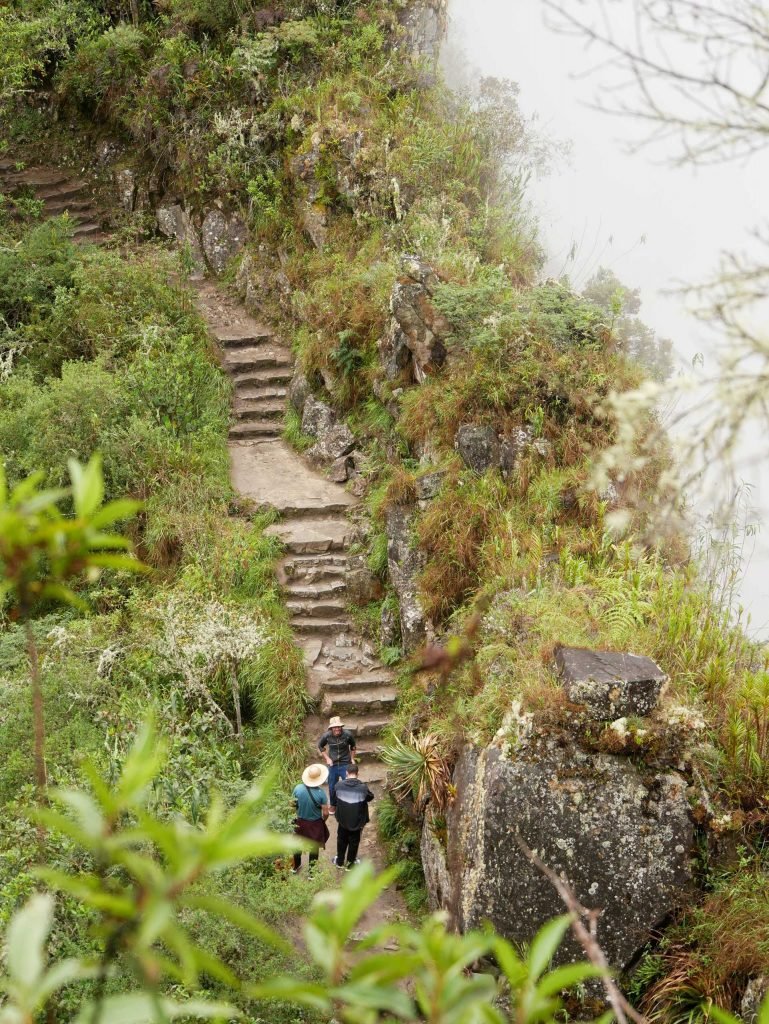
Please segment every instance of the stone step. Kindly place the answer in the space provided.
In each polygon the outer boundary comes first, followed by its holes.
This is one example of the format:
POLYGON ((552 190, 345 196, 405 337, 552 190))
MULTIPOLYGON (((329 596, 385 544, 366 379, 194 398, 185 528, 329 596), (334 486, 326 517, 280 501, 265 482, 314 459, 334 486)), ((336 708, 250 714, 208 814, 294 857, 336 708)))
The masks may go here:
POLYGON ((350 713, 364 714, 381 711, 393 711, 397 700, 397 688, 390 686, 344 691, 329 691, 324 695, 321 707, 322 712, 331 715, 350 713))
POLYGON ((262 342, 273 340, 274 334, 270 329, 261 325, 254 324, 243 327, 223 326, 211 328, 211 332, 219 343, 227 349, 239 349, 257 346, 262 342))
POLYGON ((101 228, 99 224, 88 220, 87 222, 79 223, 72 234, 75 238, 94 235, 101 234, 101 228))
POLYGON ((285 411, 285 402, 279 399, 268 398, 264 399, 249 399, 243 400, 236 398, 234 405, 235 413, 239 420, 257 419, 261 418, 268 419, 282 419, 285 411))
POLYGON ((369 687, 376 689, 391 686, 394 674, 384 669, 379 672, 375 671, 348 675, 336 674, 331 677, 323 679, 322 687, 330 692, 344 692, 362 690, 369 687))
MULTIPOLYGON (((387 769, 379 760, 372 760, 370 763, 361 763, 359 774, 359 779, 373 787, 377 784, 383 783, 387 775, 387 769)), ((377 793, 376 788, 373 792, 377 793)))
POLYGON ((233 440, 243 440, 266 437, 275 437, 279 436, 282 430, 282 424, 277 420, 245 420, 237 423, 230 427, 229 434, 229 438, 233 440))
POLYGON ((67 213, 71 216, 80 214, 87 215, 86 219, 92 220, 98 218, 98 214, 91 201, 87 199, 78 200, 58 199, 53 200, 45 200, 44 205, 44 211, 46 216, 52 217, 67 213))
POLYGON ((363 717, 357 716, 353 718, 348 716, 348 720, 345 721, 345 726, 360 742, 360 753, 373 756, 377 745, 365 744, 365 740, 375 740, 380 737, 390 724, 391 720, 388 715, 373 715, 363 717))
POLYGON ((304 634, 311 634, 328 635, 342 633, 349 627, 349 622, 345 619, 333 618, 333 619, 310 617, 295 617, 290 620, 290 625, 296 632, 304 634))
MULTIPOLYGON (((236 383, 235 388, 235 398, 236 402, 242 401, 244 402, 256 400, 285 399, 287 395, 287 387, 273 384, 255 385, 253 384, 242 386, 236 383)), ((282 408, 285 409, 285 400, 282 404, 282 408)))
POLYGON ((225 352, 224 366, 229 372, 240 371, 251 371, 273 367, 290 367, 292 363, 290 351, 281 347, 272 345, 264 345, 262 346, 229 350, 225 352))
POLYGON ((286 606, 293 616, 325 618, 344 617, 346 613, 346 606, 345 601, 331 597, 314 600, 302 600, 289 598, 286 602, 286 606))
POLYGON ((289 383, 293 375, 293 367, 289 364, 279 366, 270 366, 259 369, 248 369, 241 371, 233 372, 233 379, 236 389, 264 386, 272 386, 289 383))
POLYGON ((283 541, 290 554, 313 554, 344 550, 352 540, 354 533, 352 525, 345 518, 314 518, 308 517, 286 520, 268 527, 265 532, 268 535, 276 536, 283 541))
MULTIPOLYGON (((49 202, 62 201, 69 200, 74 201, 74 196, 81 196, 86 189, 86 182, 74 180, 70 180, 57 185, 53 185, 48 187, 41 187, 35 189, 36 198, 43 200, 47 206, 49 202)), ((88 202, 92 201, 88 199, 82 199, 79 201, 88 202)))
POLYGON ((70 180, 67 172, 52 168, 31 167, 11 174, 11 179, 15 185, 25 185, 33 188, 58 185, 70 180))
POLYGON ((303 586, 327 583, 331 584, 343 582, 348 569, 348 558, 343 555, 334 556, 336 561, 325 563, 313 560, 322 556, 308 556, 311 560, 304 563, 297 564, 295 560, 287 560, 278 566, 278 578, 280 583, 292 590, 297 586, 303 586))
POLYGON ((344 578, 338 577, 329 581, 314 583, 309 583, 305 581, 290 581, 286 586, 287 595, 291 598, 299 600, 319 600, 336 595, 342 595, 346 589, 344 578))

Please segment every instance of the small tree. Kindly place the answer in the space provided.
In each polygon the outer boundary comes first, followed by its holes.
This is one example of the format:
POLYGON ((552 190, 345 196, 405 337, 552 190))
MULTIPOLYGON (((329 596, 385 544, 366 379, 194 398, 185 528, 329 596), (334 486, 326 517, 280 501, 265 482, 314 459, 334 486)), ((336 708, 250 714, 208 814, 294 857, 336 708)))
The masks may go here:
POLYGON ((104 504, 104 486, 100 456, 94 455, 85 467, 75 460, 68 461, 72 487, 52 489, 42 487, 43 473, 35 473, 9 490, 4 469, 0 463, 0 609, 5 607, 8 617, 24 625, 30 668, 33 709, 35 779, 40 795, 45 791, 47 779, 44 751, 45 731, 39 653, 31 621, 48 603, 57 602, 85 608, 85 602, 72 588, 79 579, 94 580, 106 568, 135 572, 143 567, 127 550, 131 545, 126 538, 107 528, 133 515, 138 507, 138 502, 125 499, 104 504), (67 515, 61 505, 70 499, 75 513, 67 515))

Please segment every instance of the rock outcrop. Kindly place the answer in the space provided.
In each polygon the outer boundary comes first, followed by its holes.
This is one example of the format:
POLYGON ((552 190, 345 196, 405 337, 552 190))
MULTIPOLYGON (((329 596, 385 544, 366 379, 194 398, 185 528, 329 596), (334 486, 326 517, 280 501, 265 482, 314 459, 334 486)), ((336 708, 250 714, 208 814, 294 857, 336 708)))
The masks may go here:
POLYGON ((180 245, 188 245, 194 262, 201 266, 204 260, 217 275, 222 274, 230 259, 242 250, 248 234, 245 223, 235 215, 228 217, 218 208, 211 209, 204 214, 201 222, 193 218, 191 212, 178 203, 157 206, 155 213, 158 227, 161 234, 176 241, 180 245))
MULTIPOLYGON (((424 839, 425 869, 432 905, 447 908, 453 924, 463 931, 489 921, 504 935, 517 942, 528 942, 545 921, 563 912, 563 904, 549 881, 530 863, 517 837, 571 884, 584 906, 602 909, 598 936, 612 966, 624 968, 675 905, 677 896, 690 877, 690 858, 693 836, 684 778, 675 773, 642 774, 628 758, 588 753, 551 739, 525 745, 509 759, 499 747, 465 750, 453 774, 457 797, 448 814, 448 845, 444 855, 432 836, 424 839)), ((568 938, 558 953, 559 962, 580 958, 583 952, 568 938)))
POLYGON ((667 676, 657 664, 647 657, 628 653, 601 651, 570 647, 560 647, 556 650, 555 659, 567 696, 572 703, 582 705, 590 718, 599 721, 611 721, 628 716, 648 716, 656 707, 667 676))
POLYGON ((424 557, 414 543, 411 531, 415 513, 413 508, 396 506, 388 510, 386 517, 388 568, 389 578, 397 594, 399 603, 401 640, 404 651, 410 652, 424 643, 428 635, 428 624, 418 596, 417 578, 424 565, 424 557))
POLYGON ((435 373, 445 363, 447 354, 444 342, 449 330, 449 324, 431 301, 439 280, 433 269, 416 257, 408 256, 403 259, 404 275, 395 283, 390 300, 391 321, 379 345, 380 356, 387 380, 400 380, 405 383, 422 383, 428 375, 435 373))

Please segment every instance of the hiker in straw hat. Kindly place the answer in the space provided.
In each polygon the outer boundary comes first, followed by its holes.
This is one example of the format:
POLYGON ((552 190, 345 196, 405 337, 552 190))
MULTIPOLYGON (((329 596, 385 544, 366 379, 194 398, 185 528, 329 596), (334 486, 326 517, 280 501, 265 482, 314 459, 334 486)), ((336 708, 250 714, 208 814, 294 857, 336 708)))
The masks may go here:
POLYGON ((328 729, 319 740, 318 747, 320 753, 328 766, 330 813, 334 814, 336 810, 336 786, 339 780, 346 778, 348 766, 355 763, 356 740, 352 733, 345 729, 341 717, 335 716, 330 719, 328 729))
MULTIPOLYGON (((317 860, 319 849, 324 848, 330 834, 326 823, 329 811, 326 795, 322 787, 329 775, 328 768, 322 764, 312 764, 303 771, 301 783, 295 787, 292 794, 295 801, 297 814, 294 822, 296 834, 312 841, 318 845, 309 854, 309 864, 311 868, 317 860)), ((293 866, 292 873, 297 873, 301 866, 301 851, 293 854, 293 866)))

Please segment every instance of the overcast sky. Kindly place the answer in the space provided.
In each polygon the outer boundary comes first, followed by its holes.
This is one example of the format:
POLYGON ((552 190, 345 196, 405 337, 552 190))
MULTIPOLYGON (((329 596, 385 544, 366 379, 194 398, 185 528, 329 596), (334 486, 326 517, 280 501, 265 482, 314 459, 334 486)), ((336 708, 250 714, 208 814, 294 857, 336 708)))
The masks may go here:
MULTIPOLYGON (((714 339, 686 312, 682 299, 664 294, 672 285, 700 281, 716 269, 720 250, 747 250, 750 230, 769 217, 769 159, 754 156, 749 163, 731 163, 698 169, 670 167, 661 151, 630 154, 627 143, 638 138, 639 126, 591 109, 602 79, 583 74, 598 61, 598 53, 588 53, 580 39, 555 32, 545 24, 541 0, 450 0, 449 60, 462 50, 475 73, 511 78, 520 85, 520 104, 525 114, 536 117, 540 129, 553 138, 571 142, 571 156, 530 188, 549 257, 548 274, 568 273, 579 287, 602 265, 612 268, 624 283, 642 289, 642 318, 661 334, 672 338, 683 362, 712 350, 714 339), (566 256, 576 243, 576 259, 569 263, 566 256)), ((750 608, 756 629, 769 622, 769 527, 759 535, 741 592, 745 604, 750 608)), ((769 474, 755 466, 742 472, 754 487, 753 500, 760 520, 769 506, 769 474)))

